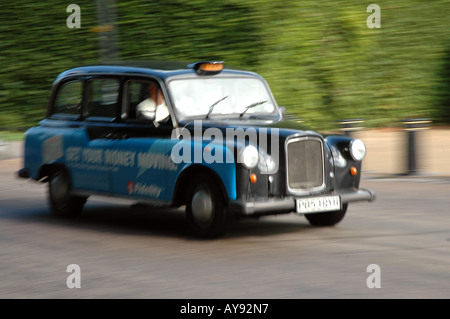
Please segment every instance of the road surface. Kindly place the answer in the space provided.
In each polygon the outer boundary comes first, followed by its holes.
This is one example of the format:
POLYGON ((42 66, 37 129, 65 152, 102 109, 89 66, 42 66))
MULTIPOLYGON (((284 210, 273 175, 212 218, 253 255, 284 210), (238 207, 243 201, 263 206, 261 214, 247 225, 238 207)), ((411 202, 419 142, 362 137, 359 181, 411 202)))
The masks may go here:
POLYGON ((412 177, 383 179, 363 178, 361 186, 377 190, 377 201, 370 203, 359 203, 351 205, 344 220, 334 228, 312 228, 303 216, 291 214, 240 221, 225 237, 214 240, 202 240, 192 237, 187 230, 185 218, 181 210, 161 210, 133 207, 111 200, 90 198, 79 218, 70 220, 53 217, 49 214, 46 199, 46 185, 16 178, 14 174, 21 166, 21 159, 0 160, 0 298, 100 298, 193 299, 264 298, 285 299, 362 298, 367 299, 390 298, 450 298, 450 183, 448 179, 412 177), (81 288, 67 288, 78 283, 81 288))

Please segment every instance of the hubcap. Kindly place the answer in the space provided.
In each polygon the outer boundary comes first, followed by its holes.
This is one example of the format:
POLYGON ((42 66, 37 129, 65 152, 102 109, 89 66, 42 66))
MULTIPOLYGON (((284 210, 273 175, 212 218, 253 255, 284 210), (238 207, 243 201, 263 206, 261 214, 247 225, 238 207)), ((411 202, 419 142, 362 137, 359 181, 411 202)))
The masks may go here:
POLYGON ((204 224, 209 224, 212 220, 214 214, 213 201, 210 194, 207 190, 203 189, 198 189, 193 196, 191 206, 193 218, 199 223, 204 224))

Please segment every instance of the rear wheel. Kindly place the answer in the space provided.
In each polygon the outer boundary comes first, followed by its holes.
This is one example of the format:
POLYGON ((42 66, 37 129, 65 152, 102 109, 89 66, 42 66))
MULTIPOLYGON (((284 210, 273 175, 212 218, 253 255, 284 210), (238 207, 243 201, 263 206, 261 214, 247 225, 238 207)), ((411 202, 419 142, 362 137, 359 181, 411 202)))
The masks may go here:
POLYGON ((219 237, 225 233, 229 225, 228 216, 225 206, 225 201, 220 188, 215 180, 207 174, 201 174, 194 177, 190 183, 188 188, 186 208, 186 215, 191 228, 195 233, 197 235, 208 238, 219 237))
POLYGON ((75 196, 70 194, 70 190, 71 190, 69 174, 65 169, 61 168, 57 168, 51 172, 49 176, 48 193, 48 198, 50 207, 53 214, 58 216, 65 217, 70 217, 78 215, 82 210, 85 203, 88 197, 75 196))
POLYGON ((305 214, 306 219, 308 220, 311 225, 318 226, 332 226, 340 222, 344 217, 346 213, 348 204, 344 204, 342 210, 322 213, 305 214))

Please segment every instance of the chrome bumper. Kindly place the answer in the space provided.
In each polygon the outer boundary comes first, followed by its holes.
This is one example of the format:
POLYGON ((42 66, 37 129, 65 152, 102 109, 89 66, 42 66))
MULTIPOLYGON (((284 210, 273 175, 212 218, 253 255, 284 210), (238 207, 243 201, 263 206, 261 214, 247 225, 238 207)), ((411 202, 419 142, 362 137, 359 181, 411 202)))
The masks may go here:
MULTIPOLYGON (((249 201, 233 200, 229 202, 228 209, 234 213, 244 215, 266 215, 288 213, 295 212, 296 206, 295 197, 286 197, 284 198, 269 198, 264 200, 254 201, 249 201)), ((350 192, 336 193, 332 195, 340 195, 342 205, 352 202, 363 201, 374 201, 376 198, 376 194, 374 190, 360 189, 355 192, 350 192)), ((323 196, 322 194, 317 196, 323 196)))

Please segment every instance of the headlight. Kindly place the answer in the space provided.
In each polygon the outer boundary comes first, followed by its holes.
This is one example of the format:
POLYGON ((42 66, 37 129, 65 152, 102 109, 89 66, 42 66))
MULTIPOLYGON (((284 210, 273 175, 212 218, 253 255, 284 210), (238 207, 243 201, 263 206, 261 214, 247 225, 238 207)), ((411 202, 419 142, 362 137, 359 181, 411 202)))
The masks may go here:
POLYGON ((366 153, 366 148, 364 144, 361 140, 357 139, 355 139, 351 141, 349 148, 351 157, 356 161, 360 161, 365 157, 366 153))
POLYGON ((257 165, 259 160, 259 156, 258 151, 256 147, 252 145, 247 145, 241 152, 239 158, 239 162, 243 164, 246 168, 250 169, 255 167, 257 165))

